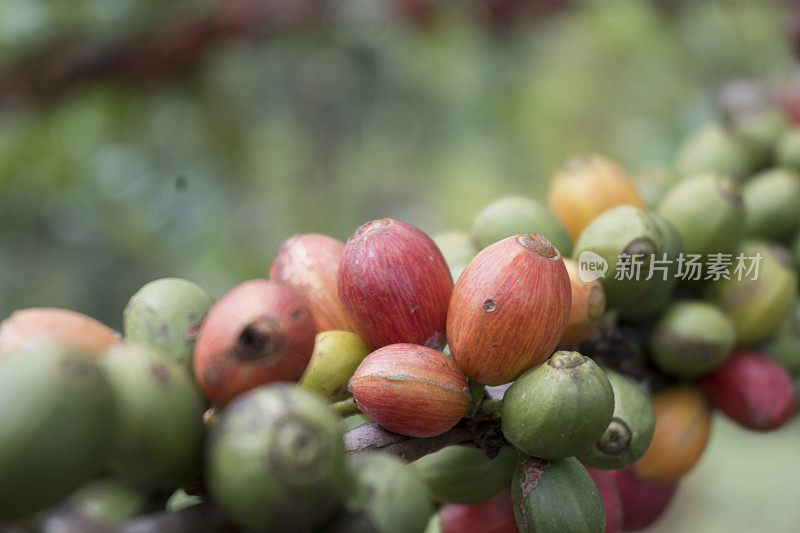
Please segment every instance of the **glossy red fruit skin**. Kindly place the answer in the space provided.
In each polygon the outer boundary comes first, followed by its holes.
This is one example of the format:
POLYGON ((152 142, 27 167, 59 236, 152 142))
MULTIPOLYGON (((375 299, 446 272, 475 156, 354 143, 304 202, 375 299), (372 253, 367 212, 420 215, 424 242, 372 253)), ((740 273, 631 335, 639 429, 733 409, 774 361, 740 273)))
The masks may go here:
POLYGON ((518 528, 514 514, 510 490, 505 490, 482 502, 467 505, 451 504, 444 505, 439 512, 439 520, 442 533, 518 533, 518 528))
POLYGON ((493 386, 510 382, 530 368, 542 362, 550 356, 561 338, 569 319, 571 306, 571 284, 567 270, 559 252, 546 238, 531 233, 506 238, 485 248, 467 265, 455 285, 448 313, 447 334, 451 352, 455 361, 468 377, 482 384, 493 386))
POLYGON ((600 494, 606 516, 605 533, 617 533, 621 531, 622 523, 622 506, 615 482, 611 471, 585 466, 588 472, 594 481, 600 494))
POLYGON ((621 530, 626 531, 635 531, 643 529, 654 523, 665 511, 672 499, 677 488, 677 482, 663 483, 643 480, 637 477, 630 467, 629 469, 615 470, 608 471, 613 478, 621 504, 622 514, 621 530))
POLYGON ((700 382, 711 404, 743 427, 758 431, 767 431, 779 428, 790 419, 795 412, 797 403, 797 394, 791 377, 787 370, 778 362, 761 353, 752 351, 737 351, 722 366, 712 373, 701 378, 700 382))
POLYGON ((438 435, 450 429, 463 417, 471 399, 467 379, 458 367, 445 355, 434 349, 418 345, 401 343, 383 347, 369 354, 355 371, 348 388, 353 395, 359 408, 364 414, 387 430, 404 435, 418 437, 428 437, 438 435))
POLYGON ((270 279, 291 287, 304 296, 313 316, 319 332, 335 330, 352 331, 338 297, 338 271, 344 249, 344 243, 327 235, 313 234, 296 234, 285 241, 278 247, 276 257, 270 269, 270 279))
POLYGON ((440 251, 430 237, 415 227, 393 219, 387 218, 368 222, 357 229, 346 243, 339 269, 338 294, 348 320, 358 335, 373 349, 396 343, 413 343, 441 350, 446 343, 445 334, 446 316, 453 285, 449 269, 440 251))
POLYGON ((229 290, 211 307, 201 325, 195 347, 194 356, 195 378, 205 396, 218 406, 223 406, 238 394, 265 383, 281 381, 296 381, 303 373, 312 355, 316 332, 313 316, 301 295, 285 285, 262 279, 245 281, 229 290))

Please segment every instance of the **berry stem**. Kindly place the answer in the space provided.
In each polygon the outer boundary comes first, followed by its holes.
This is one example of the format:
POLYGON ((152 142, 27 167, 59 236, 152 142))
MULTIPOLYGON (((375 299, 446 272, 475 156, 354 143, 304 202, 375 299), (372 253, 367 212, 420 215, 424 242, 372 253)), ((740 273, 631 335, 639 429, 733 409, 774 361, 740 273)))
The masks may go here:
POLYGON ((361 413, 353 397, 337 402, 333 403, 328 406, 341 417, 343 418, 361 413))

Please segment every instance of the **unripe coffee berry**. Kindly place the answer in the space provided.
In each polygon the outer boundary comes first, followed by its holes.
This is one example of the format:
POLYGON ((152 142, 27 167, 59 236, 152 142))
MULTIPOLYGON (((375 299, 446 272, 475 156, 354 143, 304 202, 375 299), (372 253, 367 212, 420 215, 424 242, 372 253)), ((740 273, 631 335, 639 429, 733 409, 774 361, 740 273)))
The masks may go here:
POLYGON ((599 440, 611 422, 614 409, 614 395, 611 384, 601 369, 590 359, 576 352, 558 351, 544 364, 530 370, 514 382, 504 395, 502 406, 502 425, 504 437, 521 451, 536 457, 554 459, 573 456, 599 440))

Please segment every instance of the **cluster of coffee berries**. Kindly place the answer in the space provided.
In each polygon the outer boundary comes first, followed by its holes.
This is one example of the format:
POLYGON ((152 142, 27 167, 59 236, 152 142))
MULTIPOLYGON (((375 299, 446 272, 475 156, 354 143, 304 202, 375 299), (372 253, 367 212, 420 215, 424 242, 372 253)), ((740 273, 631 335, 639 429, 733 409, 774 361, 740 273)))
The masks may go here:
POLYGON ((214 301, 199 285, 178 278, 152 281, 133 295, 124 310, 124 337, 88 316, 68 310, 39 308, 18 310, 0 324, 0 473, 0 523, 53 531, 81 531, 90 528, 275 531, 464 532, 480 531, 593 532, 631 531, 649 526, 667 507, 681 478, 698 462, 708 442, 714 408, 746 428, 763 432, 780 427, 796 413, 796 377, 800 370, 800 309, 797 266, 788 247, 800 252, 800 135, 773 114, 749 110, 726 127, 709 127, 689 139, 680 152, 675 175, 650 170, 642 188, 620 166, 599 154, 571 158, 553 179, 546 205, 520 196, 497 200, 476 215, 471 233, 452 231, 431 238, 414 226, 389 218, 366 222, 345 242, 320 234, 295 235, 280 245, 268 278, 244 281, 214 301))

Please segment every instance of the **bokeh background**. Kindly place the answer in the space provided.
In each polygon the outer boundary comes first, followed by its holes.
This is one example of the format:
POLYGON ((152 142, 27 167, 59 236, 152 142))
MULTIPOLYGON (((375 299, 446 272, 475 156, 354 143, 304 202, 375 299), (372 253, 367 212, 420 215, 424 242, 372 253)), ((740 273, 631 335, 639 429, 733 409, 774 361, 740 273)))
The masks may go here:
MULTIPOLYGON (((732 79, 753 79, 776 85, 796 81, 799 69, 793 50, 793 5, 773 1, 359 0, 199 0, 172 2, 153 0, 0 0, 0 316, 20 307, 57 306, 83 311, 119 329, 124 302, 144 282, 169 275, 193 279, 217 296, 240 280, 266 276, 277 245, 292 233, 318 231, 344 239, 364 220, 386 216, 402 219, 432 233, 448 229, 468 229, 475 212, 492 198, 511 193, 542 197, 554 172, 568 155, 589 151, 607 154, 634 172, 655 162, 669 165, 681 138, 717 115, 714 95, 732 79)), ((710 446, 700 466, 686 479, 675 503, 654 531, 797 531, 800 519, 800 426, 797 422, 769 436, 750 435, 718 419, 710 446)))

